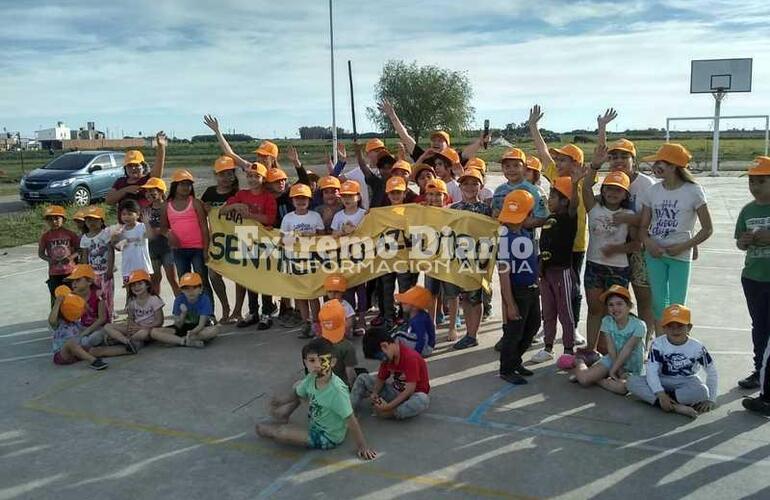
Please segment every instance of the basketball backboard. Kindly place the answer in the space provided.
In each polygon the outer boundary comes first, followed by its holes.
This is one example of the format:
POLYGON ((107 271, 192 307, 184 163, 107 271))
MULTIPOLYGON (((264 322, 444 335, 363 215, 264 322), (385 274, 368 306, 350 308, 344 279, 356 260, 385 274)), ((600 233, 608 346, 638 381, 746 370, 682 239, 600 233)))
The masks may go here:
POLYGON ((738 92, 751 92, 752 62, 752 58, 737 59, 691 60, 691 93, 738 92))

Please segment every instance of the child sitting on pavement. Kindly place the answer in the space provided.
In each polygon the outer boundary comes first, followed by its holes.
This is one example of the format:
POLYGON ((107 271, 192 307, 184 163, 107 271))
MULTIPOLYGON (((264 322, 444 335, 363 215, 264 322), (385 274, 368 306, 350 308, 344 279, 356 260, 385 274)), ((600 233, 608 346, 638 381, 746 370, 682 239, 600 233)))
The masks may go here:
POLYGON ((354 410, 359 408, 365 398, 369 397, 375 412, 379 417, 401 420, 414 417, 427 410, 430 402, 429 393, 430 389, 427 363, 417 352, 405 345, 398 342, 384 329, 376 328, 368 331, 364 338, 364 353, 367 358, 381 360, 379 371, 376 375, 365 373, 358 376, 351 392, 351 403, 354 410), (391 375, 393 380, 388 384, 391 375))
POLYGON ((219 326, 213 323, 214 311, 211 297, 202 289, 202 277, 194 271, 183 275, 178 282, 181 292, 176 298, 173 305, 174 323, 173 328, 153 328, 150 334, 153 339, 166 344, 190 347, 203 347, 205 342, 212 340, 219 334, 219 326))
POLYGON ((331 449, 340 445, 345 439, 348 430, 350 430, 356 442, 358 456, 365 460, 376 458, 376 452, 368 447, 357 419, 353 412, 347 387, 342 380, 333 373, 333 367, 337 360, 333 354, 333 345, 327 339, 315 338, 302 348, 303 359, 308 372, 304 379, 295 385, 291 393, 281 397, 274 397, 270 403, 270 412, 275 422, 256 424, 256 433, 260 436, 270 438, 282 443, 316 449, 331 449), (290 415, 299 405, 300 399, 309 401, 309 428, 305 428, 288 423, 290 415))
POLYGON ((422 286, 416 285, 405 292, 395 294, 395 299, 400 303, 403 310, 408 319, 408 324, 396 329, 393 336, 398 342, 414 350, 423 357, 427 357, 431 355, 435 347, 436 339, 435 326, 429 312, 433 299, 431 292, 422 286))
POLYGON ((652 343, 646 367, 646 376, 633 376, 628 379, 627 386, 630 393, 652 405, 658 406, 665 412, 674 412, 694 418, 700 413, 708 412, 716 407, 716 398, 718 379, 715 363, 703 344, 689 336, 692 326, 690 309, 682 305, 674 304, 664 310, 661 323, 664 335, 656 338, 652 343), (697 375, 702 367, 706 372, 705 384, 697 375))

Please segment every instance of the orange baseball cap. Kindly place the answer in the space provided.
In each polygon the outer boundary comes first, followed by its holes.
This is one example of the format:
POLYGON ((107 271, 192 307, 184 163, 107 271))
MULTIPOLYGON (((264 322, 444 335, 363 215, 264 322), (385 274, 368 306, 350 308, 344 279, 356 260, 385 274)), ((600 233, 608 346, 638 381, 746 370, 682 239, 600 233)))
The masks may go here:
POLYGON ((368 153, 375 151, 379 149, 385 149, 385 145, 383 141, 379 139, 370 139, 365 146, 365 152, 368 153))
POLYGON ((258 148, 254 152, 257 154, 277 158, 279 153, 278 147, 275 143, 266 140, 261 142, 258 148))
POLYGON ((528 191, 518 189, 508 193, 505 198, 498 219, 501 223, 519 224, 526 219, 534 206, 534 197, 528 191))
POLYGON ((399 293, 395 294, 395 300, 400 303, 410 305, 422 310, 427 310, 430 308, 433 301, 433 295, 429 290, 419 285, 415 285, 404 293, 399 293))
POLYGON ((145 162, 145 159, 141 151, 135 150, 126 151, 124 158, 124 165, 135 164, 140 164, 145 162))
POLYGON ((429 181, 426 185, 426 193, 441 193, 445 195, 449 194, 446 184, 442 179, 434 178, 429 181))
POLYGON ((68 293, 64 298, 59 310, 62 317, 67 321, 74 322, 80 319, 85 312, 86 306, 85 300, 81 297, 73 293, 68 293))
POLYGON ((487 169, 486 163, 483 159, 476 157, 472 157, 474 158, 469 159, 465 165, 465 169, 473 168, 477 169, 483 173, 486 173, 487 169))
POLYGON ((257 162, 255 162, 251 164, 250 172, 254 172, 264 178, 267 176, 267 169, 264 164, 257 162))
POLYGON ((692 156, 689 152, 683 145, 675 143, 664 143, 657 151, 654 155, 646 156, 642 158, 643 161, 650 162, 664 161, 665 162, 681 168, 686 168, 691 160, 692 156))
POLYGON ((527 156, 526 162, 526 168, 539 172, 543 171, 542 170, 542 164, 538 157, 531 156, 527 156))
POLYGON ((579 147, 573 144, 568 144, 560 148, 549 148, 549 152, 553 155, 554 154, 559 154, 564 155, 569 157, 576 162, 582 165, 584 161, 584 154, 583 150, 579 147))
POLYGON ((412 167, 407 161, 403 160, 398 160, 392 165, 391 170, 391 174, 393 170, 401 170, 407 172, 408 176, 412 174, 412 167))
POLYGON ((339 343, 344 337, 346 325, 345 310, 341 302, 337 299, 333 299, 325 302, 319 310, 318 317, 321 328, 321 337, 326 339, 333 343, 339 343))
POLYGON ((215 173, 219 173, 230 170, 235 170, 236 166, 234 159, 228 156, 221 156, 216 159, 214 166, 215 173))
MULTIPOLYGON (((165 193, 167 187, 165 182, 160 178, 154 177, 150 177, 144 185, 140 186, 144 189, 156 189, 160 190, 165 193)), ((173 173, 176 175, 178 171, 173 173)))
POLYGON ((360 186, 358 182, 354 180, 347 180, 341 184, 340 191, 340 195, 356 195, 360 194, 360 186))
POLYGON ((623 172, 617 171, 613 171, 608 174, 605 178, 602 184, 604 186, 614 186, 619 187, 629 192, 630 181, 629 177, 623 172))
POLYGON ((184 169, 176 169, 172 174, 172 182, 180 182, 185 181, 194 182, 194 177, 188 170, 184 169))
POLYGON ((630 293, 628 289, 620 285, 614 284, 608 289, 600 295, 600 301, 605 302, 610 296, 614 295, 618 295, 623 297, 629 301, 631 301, 631 297, 630 293))
POLYGON ((686 325, 691 324, 691 310, 684 305, 674 304, 664 309, 662 318, 661 325, 665 326, 671 323, 676 323, 686 325))
POLYGON ((318 188, 322 190, 330 188, 341 189, 341 184, 338 178, 333 176, 325 176, 319 179, 318 188))
POLYGON ((72 272, 64 279, 69 280, 76 280, 82 278, 87 278, 91 280, 95 280, 95 273, 93 269, 90 265, 84 264, 79 264, 74 267, 72 272))
POLYGON ((67 218, 67 215, 64 207, 57 205, 51 205, 47 207, 44 213, 44 217, 49 217, 58 216, 62 217, 67 218))
POLYGON ((516 148, 511 148, 505 152, 501 158, 501 162, 505 160, 519 160, 526 163, 527 157, 523 150, 516 148))
POLYGON ((459 154, 455 150, 448 146, 436 155, 440 156, 448 161, 452 164, 460 163, 461 160, 459 154))
POLYGON ((336 274, 330 274, 332 275, 327 275, 324 281, 324 289, 328 292, 346 292, 348 288, 346 279, 344 276, 336 274))
POLYGON ((84 211, 84 218, 92 218, 104 220, 105 216, 104 210, 100 207, 96 206, 91 206, 84 211))
POLYGON ((766 156, 757 156, 754 161, 752 165, 749 169, 747 173, 750 176, 759 176, 770 175, 770 157, 766 156))
POLYGON ((287 175, 282 169, 275 167, 277 168, 271 168, 267 173, 266 178, 266 182, 270 183, 275 182, 282 180, 288 179, 287 175))
POLYGON ((84 208, 80 208, 82 209, 79 209, 73 214, 72 219, 76 221, 78 220, 80 221, 84 221, 86 209, 84 208))
POLYGON ((447 146, 451 144, 450 140, 450 136, 447 132, 440 130, 438 130, 433 132, 430 136, 431 141, 434 137, 439 137, 446 142, 447 146))
POLYGON ((127 281, 126 286, 139 282, 144 281, 151 281, 150 275, 144 269, 138 269, 140 270, 135 270, 131 272, 127 281))
POLYGON ((291 186, 289 194, 290 198, 297 197, 303 197, 312 198, 312 192, 309 186, 301 183, 298 183, 291 186))
POLYGON ((479 183, 483 184, 484 180, 483 176, 480 170, 476 168, 470 167, 465 170, 463 174, 459 177, 458 182, 461 183, 466 179, 471 178, 475 179, 479 181, 479 183))
POLYGON ((58 298, 59 297, 63 297, 67 295, 73 291, 66 285, 60 285, 55 288, 54 292, 54 296, 58 298))
POLYGON ((181 276, 179 280, 179 288, 192 287, 198 287, 202 286, 202 280, 201 276, 197 273, 193 272, 188 272, 181 276))
POLYGON ((436 175, 434 167, 428 164, 424 163, 417 163, 412 166, 412 179, 416 180, 420 173, 425 170, 429 170, 434 176, 436 175))
POLYGON ((571 177, 565 176, 561 177, 557 177, 553 180, 552 184, 552 188, 555 189, 566 197, 566 198, 571 199, 573 190, 573 185, 571 177))
POLYGON ((386 193, 394 191, 406 191, 407 187, 406 182, 403 178, 397 176, 393 176, 387 179, 386 186, 386 193))
POLYGON ((622 151, 630 153, 632 156, 636 157, 637 153, 635 145, 632 141, 622 138, 610 144, 608 148, 608 152, 615 151, 622 151))

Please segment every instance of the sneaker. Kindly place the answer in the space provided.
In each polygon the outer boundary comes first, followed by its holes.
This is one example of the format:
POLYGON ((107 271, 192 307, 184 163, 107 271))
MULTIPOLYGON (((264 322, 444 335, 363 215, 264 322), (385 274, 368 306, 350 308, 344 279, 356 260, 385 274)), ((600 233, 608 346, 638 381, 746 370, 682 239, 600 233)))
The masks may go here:
POLYGON ((477 346, 478 344, 477 339, 466 335, 454 344, 453 347, 454 349, 459 350, 477 346))
POLYGON ((536 353, 530 360, 534 363, 541 363, 549 361, 553 359, 554 357, 553 353, 543 349, 536 353))
POLYGON ((544 342, 544 330, 541 328, 538 332, 533 339, 531 346, 532 345, 536 345, 543 344, 544 342))
POLYGON ((494 346, 494 350, 497 352, 499 352, 501 351, 501 347, 502 339, 499 339, 494 346))
POLYGON ((293 317, 293 309, 284 309, 280 311, 280 312, 277 318, 276 317, 276 322, 279 326, 284 328, 288 327, 293 317))
POLYGON ((579 346, 583 346, 587 344, 587 342, 585 338, 577 332, 575 332, 574 337, 574 345, 579 346))
POLYGON ((770 416, 770 401, 763 400, 759 396, 754 398, 743 398, 742 403, 743 407, 748 410, 766 416, 770 416))
POLYGON ((258 320, 255 315, 249 314, 246 317, 240 320, 236 323, 236 327, 239 328, 243 328, 251 326, 257 323, 259 321, 258 320))
POLYGON ((272 318, 268 315, 262 315, 259 320, 257 328, 259 330, 266 330, 272 327, 273 323, 272 318))
POLYGON ((303 339, 308 339, 313 338, 312 331, 312 324, 308 321, 303 323, 303 325, 300 331, 297 336, 298 338, 303 339))
POLYGON ((534 372, 528 369, 522 365, 521 365, 513 370, 520 375, 525 377, 534 375, 534 372))
POLYGON ((104 362, 101 358, 97 358, 88 366, 92 369, 98 371, 103 370, 108 368, 108 364, 104 362))
POLYGON ((738 381, 739 386, 744 389, 755 389, 760 387, 759 376, 759 371, 754 371, 747 377, 743 379, 738 381))
POLYGON ((444 311, 438 311, 436 314, 436 326, 440 326, 445 324, 447 320, 446 319, 446 315, 442 312, 444 311))
POLYGON ((576 383, 578 382, 577 377, 576 375, 572 374, 568 376, 568 381, 572 383, 576 383))
POLYGON ((520 375, 514 372, 506 374, 500 374, 500 378, 505 381, 515 385, 523 385, 529 383, 526 379, 520 375))
POLYGON ((485 308, 482 315, 482 321, 488 321, 492 316, 492 312, 491 308, 487 309, 488 308, 485 308))
POLYGON ((125 345, 127 352, 128 352, 134 355, 138 353, 138 350, 134 343, 129 339, 125 345))

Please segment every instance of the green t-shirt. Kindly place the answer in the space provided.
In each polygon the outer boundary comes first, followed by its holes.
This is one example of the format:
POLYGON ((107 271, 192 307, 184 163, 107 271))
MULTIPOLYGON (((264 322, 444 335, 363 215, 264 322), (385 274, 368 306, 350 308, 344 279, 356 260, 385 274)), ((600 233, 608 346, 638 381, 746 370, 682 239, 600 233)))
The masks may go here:
POLYGON ((334 443, 339 444, 343 442, 346 436, 347 428, 347 418, 353 414, 348 387, 340 378, 333 374, 328 384, 321 391, 316 388, 316 376, 310 372, 296 387, 296 393, 300 398, 307 399, 309 403, 309 420, 311 429, 321 430, 334 443))
MULTIPOLYGON (((745 231, 764 230, 770 230, 770 205, 760 205, 753 201, 743 207, 738 217, 735 232, 736 241, 745 231)), ((748 279, 761 282, 770 282, 770 246, 759 246, 751 245, 746 252, 745 262, 742 276, 748 279)))
POLYGON ((612 341, 618 356, 626 343, 633 337, 639 337, 639 340, 624 364, 624 370, 630 374, 637 375, 641 375, 644 361, 644 351, 646 332, 646 324, 638 318, 634 316, 630 316, 626 325, 620 330, 615 320, 612 316, 608 315, 603 317, 601 324, 600 331, 605 333, 612 341))

